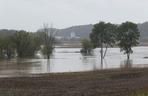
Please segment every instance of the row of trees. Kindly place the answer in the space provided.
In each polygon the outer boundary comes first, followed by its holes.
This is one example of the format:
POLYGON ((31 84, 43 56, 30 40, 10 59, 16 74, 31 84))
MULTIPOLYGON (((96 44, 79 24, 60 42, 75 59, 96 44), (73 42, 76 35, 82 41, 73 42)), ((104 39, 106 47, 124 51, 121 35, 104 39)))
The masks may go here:
MULTIPOLYGON (((100 47, 101 49, 100 54, 101 52, 101 63, 103 66, 103 59, 105 58, 107 51, 108 47, 119 46, 124 53, 127 54, 127 59, 131 58, 130 57, 130 54, 133 53, 132 48, 132 47, 137 45, 139 40, 140 33, 138 29, 137 25, 131 22, 127 22, 120 24, 122 25, 117 25, 110 23, 100 22, 96 24, 95 24, 91 34, 90 35, 90 40, 85 39, 82 41, 83 49, 80 51, 83 53, 90 54, 93 47, 94 48, 100 47)), ((0 58, 5 58, 5 57, 9 58, 16 57, 16 56, 20 58, 33 57, 40 49, 45 56, 45 57, 49 59, 53 51, 55 42, 55 31, 52 27, 52 25, 50 29, 47 24, 44 24, 44 27, 40 33, 31 33, 24 31, 17 31, 12 35, 5 37, 1 37, 0 40, 0 58), (42 48, 41 46, 42 44, 42 48)))
POLYGON ((124 54, 127 54, 127 58, 129 61, 130 57, 130 54, 133 53, 132 47, 136 46, 137 44, 138 46, 139 41, 140 33, 138 29, 137 24, 130 22, 125 22, 120 25, 111 24, 111 23, 100 22, 96 24, 95 24, 91 34, 90 35, 90 40, 91 41, 87 40, 82 41, 83 49, 85 53, 85 51, 88 52, 85 50, 90 50, 90 48, 95 48, 99 47, 101 48, 100 52, 101 56, 101 63, 103 66, 103 59, 104 59, 107 52, 108 47, 119 46, 122 52, 123 50, 124 54))
POLYGON ((51 54, 52 54, 52 52, 54 48, 54 34, 53 34, 54 32, 50 30, 46 24, 46 26, 44 25, 43 31, 39 34, 28 32, 21 30, 23 31, 16 31, 13 35, 9 36, 3 37, 0 38, 0 58, 6 58, 10 59, 14 57, 24 58, 33 57, 34 57, 36 53, 40 50, 41 50, 45 57, 49 59, 51 54))

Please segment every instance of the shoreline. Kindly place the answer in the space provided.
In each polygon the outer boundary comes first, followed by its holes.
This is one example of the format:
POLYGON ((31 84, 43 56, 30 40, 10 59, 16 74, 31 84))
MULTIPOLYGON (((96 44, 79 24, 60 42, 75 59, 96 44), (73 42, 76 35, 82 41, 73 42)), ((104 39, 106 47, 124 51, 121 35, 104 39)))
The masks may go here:
POLYGON ((117 68, 103 69, 93 70, 95 71, 91 70, 89 71, 85 71, 71 72, 62 72, 48 73, 33 73, 23 74, 13 75, 9 74, 11 75, 7 74, 9 75, 1 74, 0 75, 0 79, 3 78, 1 79, 6 78, 17 78, 21 77, 19 78, 24 77, 26 78, 29 77, 27 78, 31 77, 35 77, 39 78, 37 77, 52 76, 62 76, 77 75, 81 75, 79 74, 83 75, 88 74, 92 73, 90 74, 95 73, 101 74, 105 73, 103 74, 108 73, 120 72, 135 71, 148 71, 148 67, 143 68, 142 66, 142 68, 138 67, 133 68, 135 67, 131 68, 117 68))
POLYGON ((119 72, 134 71, 148 71, 148 67, 128 67, 130 68, 126 67, 127 68, 122 67, 124 68, 114 68, 104 69, 92 70, 88 71, 90 70, 86 71, 82 71, 70 72, 57 72, 53 73, 55 72, 51 73, 33 73, 23 74, 13 75, 9 74, 11 75, 7 74, 9 75, 5 74, 7 75, 3 74, 0 74, 0 79, 3 78, 12 78, 27 77, 38 77, 51 76, 55 75, 56 76, 61 76, 61 75, 65 76, 72 75, 87 74, 92 73, 98 73, 98 74, 102 73, 100 74, 105 73, 110 73, 119 72))
POLYGON ((148 68, 129 68, 127 69, 122 69, 102 70, 97 71, 81 72, 68 73, 52 74, 40 74, 39 73, 37 77, 32 76, 28 77, 20 77, 4 78, 0 78, 0 95, 5 96, 131 96, 137 92, 142 90, 144 89, 148 90, 148 68))

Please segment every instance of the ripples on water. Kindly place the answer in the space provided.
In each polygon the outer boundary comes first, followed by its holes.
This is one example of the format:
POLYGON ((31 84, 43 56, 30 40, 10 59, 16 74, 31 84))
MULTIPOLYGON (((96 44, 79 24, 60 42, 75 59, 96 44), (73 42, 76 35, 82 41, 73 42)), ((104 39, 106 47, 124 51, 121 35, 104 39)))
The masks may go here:
MULTIPOLYGON (((15 60, 17 59, 9 60, 1 60, 0 63, 0 74, 1 76, 5 76, 10 75, 8 76, 22 75, 29 74, 48 73, 54 73, 67 72, 71 72, 86 71, 97 70, 101 69, 100 60, 100 49, 98 49, 94 50, 94 54, 91 56, 83 56, 80 52, 79 54, 80 48, 56 48, 54 54, 50 60, 42 59, 27 59, 15 60)), ((124 63, 126 59, 126 55, 125 55, 122 53, 120 53, 120 49, 118 48, 109 48, 105 59, 104 58, 104 62, 103 69, 117 68, 130 67, 148 67, 148 59, 145 57, 148 57, 148 47, 137 47, 133 48, 134 52, 131 56, 131 61, 129 61, 133 64, 126 66, 124 63)), ((42 56, 37 55, 41 58, 42 56)))

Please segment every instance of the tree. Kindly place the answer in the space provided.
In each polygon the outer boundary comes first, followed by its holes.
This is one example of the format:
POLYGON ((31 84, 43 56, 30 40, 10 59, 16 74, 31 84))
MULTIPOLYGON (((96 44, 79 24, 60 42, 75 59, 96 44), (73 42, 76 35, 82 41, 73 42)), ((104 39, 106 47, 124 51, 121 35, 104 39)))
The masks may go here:
POLYGON ((36 33, 29 33, 30 35, 30 47, 29 45, 30 52, 32 55, 33 56, 42 48, 40 47, 42 43, 40 38, 38 37, 36 33))
POLYGON ((11 39, 11 36, 8 36, 4 38, 1 37, 0 42, 0 57, 3 58, 12 59, 10 58, 14 57, 15 53, 15 49, 14 44, 11 39))
POLYGON ((35 53, 38 49, 39 45, 38 45, 36 40, 32 33, 27 32, 22 30, 23 31, 18 31, 14 34, 13 39, 12 39, 15 45, 16 50, 17 54, 17 55, 19 58, 30 57, 34 57, 35 53))
POLYGON ((3 38, 3 49, 4 53, 8 59, 12 59, 10 58, 14 57, 15 53, 15 49, 14 44, 11 39, 12 39, 10 36, 8 37, 3 38))
POLYGON ((53 51, 55 43, 55 36, 56 32, 52 27, 52 25, 49 29, 48 24, 44 24, 43 32, 44 34, 44 46, 42 50, 43 54, 45 55, 47 59, 50 59, 50 57, 53 51))
POLYGON ((89 41, 91 40, 85 39, 84 39, 81 41, 82 45, 81 53, 85 55, 90 55, 92 53, 92 49, 93 47, 91 42, 89 41))
POLYGON ((124 51, 124 54, 127 54, 127 60, 131 59, 130 58, 130 54, 134 53, 133 52, 132 47, 136 46, 140 43, 139 42, 140 33, 138 29, 137 24, 135 24, 131 22, 124 22, 126 23, 122 23, 118 28, 117 38, 118 42, 118 46, 120 47, 121 51, 124 51))
POLYGON ((93 30, 92 28, 92 33, 90 34, 90 38, 94 48, 101 47, 101 52, 100 50, 101 56, 101 64, 103 67, 103 60, 105 57, 107 50, 107 49, 110 45, 112 47, 114 45, 115 41, 116 33, 115 35, 117 27, 117 26, 113 24, 109 23, 102 22, 95 24, 93 30), (104 53, 103 49, 104 50, 103 46, 104 47, 106 48, 104 53))

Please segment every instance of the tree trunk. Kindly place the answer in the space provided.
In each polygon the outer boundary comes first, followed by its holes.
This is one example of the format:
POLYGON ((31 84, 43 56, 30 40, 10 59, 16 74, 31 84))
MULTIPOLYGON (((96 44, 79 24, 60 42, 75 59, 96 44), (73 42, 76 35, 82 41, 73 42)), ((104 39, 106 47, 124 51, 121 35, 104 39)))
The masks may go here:
POLYGON ((127 57, 127 64, 129 67, 130 63, 130 54, 128 52, 127 57))
POLYGON ((106 47, 103 58, 104 59, 106 55, 108 47, 108 45, 106 45, 106 47))
POLYGON ((103 44, 101 42, 101 69, 103 69, 103 44))
POLYGON ((127 56, 127 60, 131 59, 130 58, 130 54, 128 52, 127 56))
POLYGON ((47 55, 47 59, 50 59, 50 55, 48 53, 47 55))

